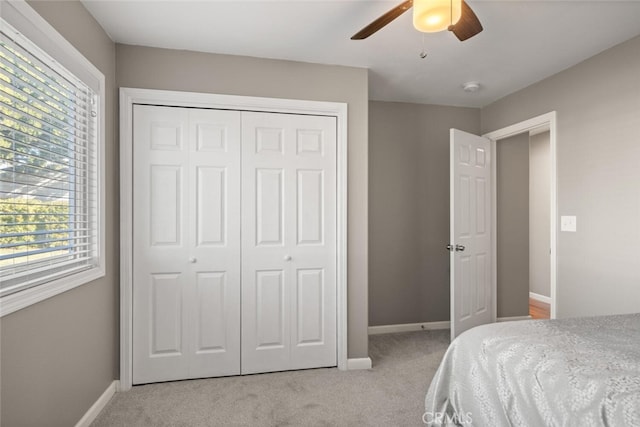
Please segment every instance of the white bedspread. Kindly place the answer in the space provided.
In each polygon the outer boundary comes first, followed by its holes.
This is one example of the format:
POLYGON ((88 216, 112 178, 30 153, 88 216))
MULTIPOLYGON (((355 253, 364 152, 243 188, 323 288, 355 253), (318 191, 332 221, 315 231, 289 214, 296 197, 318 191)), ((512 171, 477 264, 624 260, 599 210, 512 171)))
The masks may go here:
POLYGON ((426 397, 426 420, 430 426, 448 425, 444 421, 454 421, 453 425, 471 425, 480 427, 519 426, 603 426, 640 427, 640 314, 555 320, 537 320, 499 323, 477 327, 462 334, 451 344, 431 384, 426 397))

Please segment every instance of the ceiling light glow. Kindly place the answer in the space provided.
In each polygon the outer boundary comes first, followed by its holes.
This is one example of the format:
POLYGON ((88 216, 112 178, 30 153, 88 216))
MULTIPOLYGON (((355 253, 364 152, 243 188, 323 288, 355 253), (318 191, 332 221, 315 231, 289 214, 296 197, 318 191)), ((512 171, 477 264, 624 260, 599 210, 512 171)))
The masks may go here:
POLYGON ((448 29, 449 25, 454 25, 460 19, 462 11, 462 0, 413 0, 413 22, 414 26, 418 31, 425 32, 438 32, 448 29))

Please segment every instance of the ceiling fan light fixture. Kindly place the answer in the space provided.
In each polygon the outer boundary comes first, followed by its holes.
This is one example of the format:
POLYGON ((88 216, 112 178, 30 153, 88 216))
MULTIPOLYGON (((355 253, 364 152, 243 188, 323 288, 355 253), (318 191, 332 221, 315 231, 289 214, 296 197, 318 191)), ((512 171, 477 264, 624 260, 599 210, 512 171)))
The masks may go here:
POLYGON ((413 0, 413 23, 416 30, 423 32, 437 32, 447 30, 450 25, 454 25, 460 20, 462 13, 462 0, 413 0))

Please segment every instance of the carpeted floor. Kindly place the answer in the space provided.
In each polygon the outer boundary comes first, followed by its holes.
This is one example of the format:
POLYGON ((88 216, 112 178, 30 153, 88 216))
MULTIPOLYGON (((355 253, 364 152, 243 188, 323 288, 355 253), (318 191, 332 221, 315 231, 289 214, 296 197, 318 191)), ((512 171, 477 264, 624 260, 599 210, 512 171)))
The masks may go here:
POLYGON ((185 381, 138 386, 125 393, 117 393, 92 426, 350 426, 421 426, 426 391, 449 343, 449 330, 378 335, 370 336, 369 349, 373 364, 373 370, 342 372, 332 368, 185 381))

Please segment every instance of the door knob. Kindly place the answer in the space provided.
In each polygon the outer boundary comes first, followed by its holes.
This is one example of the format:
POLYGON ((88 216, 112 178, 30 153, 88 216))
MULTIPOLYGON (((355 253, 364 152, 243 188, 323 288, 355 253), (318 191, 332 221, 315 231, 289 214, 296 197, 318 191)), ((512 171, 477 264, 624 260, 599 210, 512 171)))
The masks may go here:
POLYGON ((189 262, 192 263, 196 263, 197 261, 198 260, 194 257, 190 257, 192 258, 189 258, 189 262))
POLYGON ((291 261, 292 259, 293 258, 289 255, 285 255, 284 258, 285 261, 291 261))
POLYGON ((454 250, 454 246, 452 244, 448 244, 447 243, 446 248, 448 251, 452 251, 454 250))
POLYGON ((464 245, 458 245, 458 243, 455 247, 455 251, 457 252, 461 252, 465 250, 466 249, 464 245))

